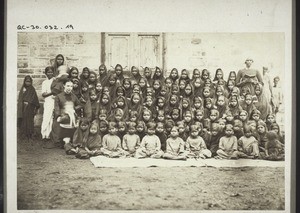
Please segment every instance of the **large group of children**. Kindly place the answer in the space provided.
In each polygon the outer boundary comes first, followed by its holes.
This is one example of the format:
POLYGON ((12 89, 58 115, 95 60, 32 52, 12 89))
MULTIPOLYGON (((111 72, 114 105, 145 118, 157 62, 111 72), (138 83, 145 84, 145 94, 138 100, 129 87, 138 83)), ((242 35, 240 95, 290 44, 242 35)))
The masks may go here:
MULTIPOLYGON (((86 66, 81 72, 75 67, 69 68, 63 64, 64 59, 62 55, 57 55, 55 66, 50 66, 45 69, 46 79, 42 85, 42 95, 45 99, 43 121, 41 129, 43 138, 49 139, 54 132, 54 124, 62 121, 61 116, 58 120, 52 113, 58 105, 56 96, 64 90, 65 82, 72 82, 72 92, 77 98, 81 107, 75 108, 75 117, 68 114, 68 123, 71 119, 75 126, 74 133, 66 140, 62 142, 67 154, 73 154, 78 158, 88 158, 92 156, 101 155, 111 157, 160 158, 184 160, 188 158, 200 158, 235 159, 242 158, 276 160, 284 160, 284 136, 276 122, 276 114, 281 101, 276 99, 275 95, 268 97, 262 82, 251 82, 252 89, 238 86, 236 71, 231 71, 227 80, 225 80, 222 69, 216 69, 213 79, 207 69, 199 70, 195 68, 191 74, 185 69, 180 72, 175 68, 171 70, 169 76, 165 76, 162 70, 157 66, 154 71, 146 66, 141 72, 136 66, 131 67, 129 76, 124 74, 122 65, 118 64, 109 72, 104 64, 100 65, 98 73, 90 70, 86 66)), ((25 123, 24 115, 33 117, 39 106, 37 97, 32 86, 32 80, 31 76, 26 76, 19 95, 20 111, 23 117, 20 123, 27 135, 31 133, 31 124, 25 123), (32 110, 24 113, 24 108, 32 110)), ((275 77, 272 87, 276 90, 279 78, 275 77)), ((34 122, 32 117, 29 122, 34 122)))

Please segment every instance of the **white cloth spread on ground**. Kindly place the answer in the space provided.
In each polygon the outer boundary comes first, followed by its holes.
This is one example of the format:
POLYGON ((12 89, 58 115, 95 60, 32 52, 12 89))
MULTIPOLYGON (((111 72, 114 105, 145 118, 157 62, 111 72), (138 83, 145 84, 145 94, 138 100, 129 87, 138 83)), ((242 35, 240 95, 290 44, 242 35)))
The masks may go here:
POLYGON ((113 168, 122 167, 180 167, 285 167, 285 161, 276 161, 258 160, 248 159, 230 160, 208 159, 187 159, 186 161, 180 160, 153 159, 149 158, 142 159, 130 158, 110 158, 103 156, 98 156, 94 157, 89 158, 95 167, 104 168, 115 167, 113 168))

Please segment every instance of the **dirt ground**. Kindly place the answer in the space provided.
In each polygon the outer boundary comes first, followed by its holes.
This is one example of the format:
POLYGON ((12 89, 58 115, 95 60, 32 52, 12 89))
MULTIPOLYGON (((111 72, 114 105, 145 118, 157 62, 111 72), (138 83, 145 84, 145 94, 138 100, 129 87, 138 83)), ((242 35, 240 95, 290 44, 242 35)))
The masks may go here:
POLYGON ((18 210, 36 209, 46 209, 103 210, 280 210, 284 209, 284 168, 255 168, 251 167, 241 168, 188 167, 182 167, 164 168, 160 167, 140 168, 95 168, 89 160, 80 160, 65 154, 63 149, 58 148, 50 149, 44 149, 40 140, 29 142, 19 140, 17 154, 17 176, 18 210))

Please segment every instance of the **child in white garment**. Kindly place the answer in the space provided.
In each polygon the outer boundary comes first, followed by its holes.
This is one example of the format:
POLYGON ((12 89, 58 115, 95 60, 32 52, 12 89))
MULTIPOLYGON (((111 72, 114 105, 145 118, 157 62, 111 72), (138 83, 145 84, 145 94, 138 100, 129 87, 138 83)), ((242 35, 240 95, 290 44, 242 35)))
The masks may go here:
POLYGON ((161 149, 161 143, 159 138, 155 133, 156 124, 153 122, 149 122, 147 125, 147 133, 142 139, 142 141, 139 148, 137 150, 135 156, 137 158, 143 158, 147 157, 154 158, 161 158, 162 154, 163 156, 163 152, 161 149))
POLYGON ((136 151, 140 144, 140 138, 136 133, 136 123, 132 122, 128 123, 128 133, 123 136, 122 144, 122 148, 126 151, 128 152, 127 156, 134 156, 136 151))
POLYGON ((184 147, 184 143, 183 139, 179 137, 179 134, 178 127, 174 126, 171 130, 170 135, 166 142, 166 151, 163 155, 163 158, 175 160, 186 160, 187 156, 187 154, 185 151, 184 147))
POLYGON ((192 125, 191 128, 190 136, 188 137, 185 145, 188 152, 188 157, 192 157, 205 159, 206 158, 210 158, 212 155, 211 151, 208 149, 207 148, 205 142, 201 136, 199 136, 199 126, 195 125, 192 125))

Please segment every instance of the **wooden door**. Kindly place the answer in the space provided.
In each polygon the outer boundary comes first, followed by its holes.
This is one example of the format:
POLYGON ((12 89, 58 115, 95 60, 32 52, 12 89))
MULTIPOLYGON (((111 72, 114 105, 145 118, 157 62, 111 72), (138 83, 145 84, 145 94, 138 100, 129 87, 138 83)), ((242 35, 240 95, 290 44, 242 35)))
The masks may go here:
POLYGON ((130 62, 131 48, 131 43, 130 34, 108 34, 110 33, 106 34, 106 48, 105 53, 106 51, 105 63, 107 67, 110 71, 112 69, 117 65, 115 64, 121 64, 123 68, 126 68, 123 70, 128 70, 131 64, 130 62))
POLYGON ((131 66, 135 66, 139 68, 142 74, 142 68, 147 66, 154 69, 157 65, 162 68, 162 35, 158 33, 157 34, 143 33, 105 33, 105 63, 109 69, 114 69, 111 67, 115 67, 116 64, 121 64, 125 68, 124 71, 130 70, 131 66))
POLYGON ((161 35, 159 34, 138 34, 137 37, 137 49, 136 47, 137 53, 137 66, 142 67, 146 67, 146 66, 154 69, 157 66, 161 68, 162 64, 162 48, 161 35))

